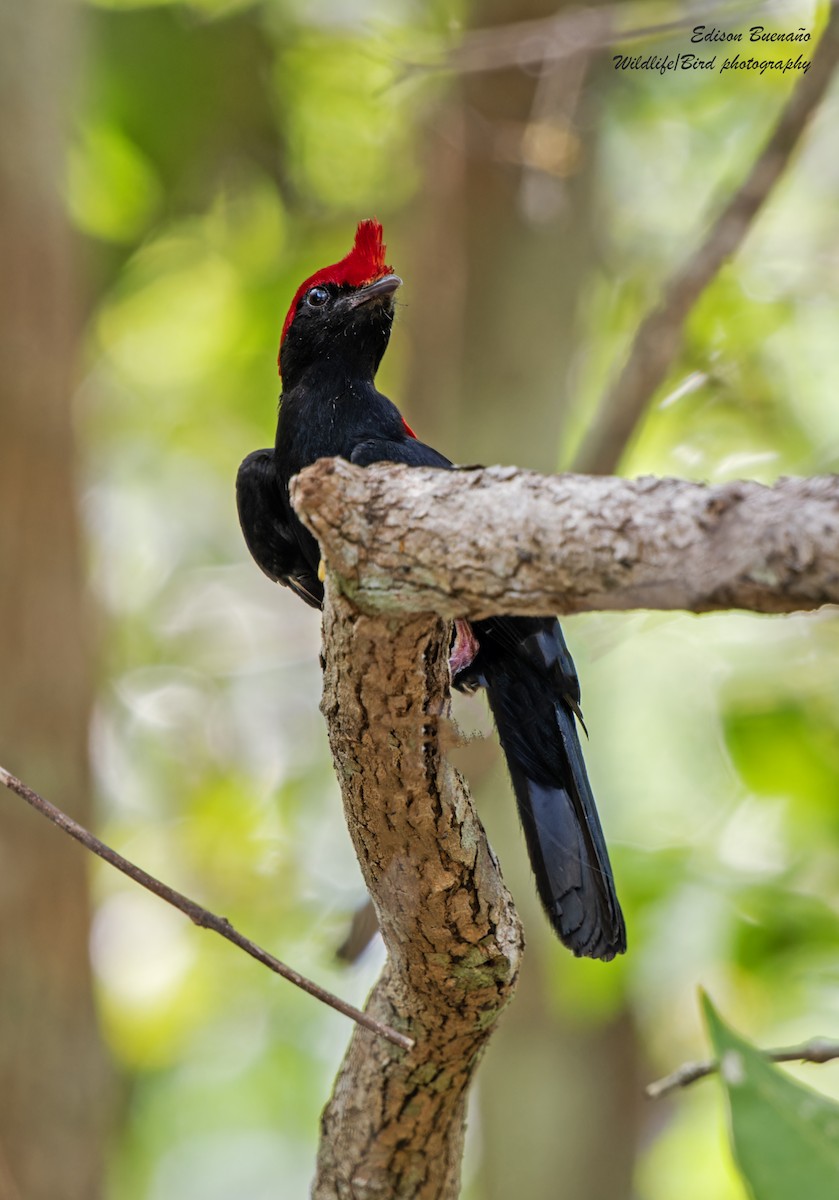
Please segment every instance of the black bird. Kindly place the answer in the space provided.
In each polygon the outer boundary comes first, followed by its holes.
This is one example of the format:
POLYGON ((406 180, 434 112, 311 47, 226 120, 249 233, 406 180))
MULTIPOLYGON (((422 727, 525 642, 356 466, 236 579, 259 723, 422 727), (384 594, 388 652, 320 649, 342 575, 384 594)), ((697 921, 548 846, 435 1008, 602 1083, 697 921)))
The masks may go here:
MULTIPOLYGON (((395 293, 402 281, 386 264, 381 225, 374 221, 361 221, 348 256, 308 278, 296 292, 283 327, 279 359, 283 386, 275 446, 249 453, 237 473, 237 500, 241 527, 251 555, 268 577, 293 589, 306 603, 320 608, 323 598, 318 543, 296 517, 289 500, 288 483, 295 474, 321 457, 339 456, 361 466, 380 461, 450 469, 452 462, 417 439, 394 404, 377 390, 373 381, 390 339, 395 293)), ((457 621, 450 656, 453 685, 464 691, 485 687, 511 777, 539 894, 552 926, 562 941, 576 955, 609 960, 626 949, 626 934, 604 839, 584 764, 576 722, 581 719, 579 681, 556 617, 532 618, 504 616, 472 623, 457 621)))

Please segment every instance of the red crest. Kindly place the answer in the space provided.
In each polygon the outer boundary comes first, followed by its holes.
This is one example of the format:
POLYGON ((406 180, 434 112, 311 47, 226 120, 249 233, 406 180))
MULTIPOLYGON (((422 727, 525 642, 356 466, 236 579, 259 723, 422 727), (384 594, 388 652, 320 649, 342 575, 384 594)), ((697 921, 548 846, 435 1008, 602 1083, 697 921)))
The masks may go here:
POLYGON ((353 246, 349 253, 337 263, 321 269, 302 283, 296 292, 284 322, 281 338, 281 345, 291 324, 301 297, 314 285, 330 283, 342 286, 361 287, 392 273, 392 268, 385 263, 386 247, 382 240, 382 226, 377 220, 362 220, 358 225, 353 246))

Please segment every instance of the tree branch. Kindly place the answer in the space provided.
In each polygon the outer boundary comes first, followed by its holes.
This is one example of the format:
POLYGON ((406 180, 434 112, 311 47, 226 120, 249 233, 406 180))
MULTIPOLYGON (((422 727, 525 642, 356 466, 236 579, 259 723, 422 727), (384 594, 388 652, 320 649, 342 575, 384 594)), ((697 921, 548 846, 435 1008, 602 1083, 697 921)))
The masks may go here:
MULTIPOLYGON (((799 1061, 822 1064, 839 1058, 839 1042, 821 1038, 815 1038, 799 1046, 764 1051, 763 1055, 768 1061, 779 1063, 799 1061)), ((702 1061, 685 1063, 669 1075, 648 1085, 645 1090, 647 1096, 652 1099, 657 1099, 672 1091, 689 1085, 718 1071, 719 1063, 713 1059, 702 1061)))
POLYGON ((717 0, 701 6, 691 5, 689 13, 667 21, 655 21, 656 6, 645 3, 627 3, 623 0, 616 4, 563 10, 549 17, 480 28, 463 35, 455 49, 450 52, 446 65, 460 74, 481 73, 515 67, 520 69, 555 64, 581 53, 589 54, 616 44, 664 37, 697 24, 701 18, 731 21, 735 16, 742 17, 759 8, 759 1, 735 3, 730 0, 717 0))
POLYGON ((794 89, 768 141, 741 187, 734 193, 699 246, 664 285, 660 301, 640 323, 626 363, 609 388, 574 463, 575 471, 604 474, 613 472, 651 396, 664 381, 680 349, 684 325, 698 299, 727 259, 739 249, 761 208, 782 175, 812 115, 824 95, 839 61, 839 4, 834 0, 824 32, 812 59, 811 67, 794 89))
POLYGON ((376 1020, 304 977, 236 930, 226 918, 216 915, 156 878, 112 849, 5 769, 0 766, 0 784, 18 795, 37 811, 96 855, 143 887, 185 914, 195 925, 212 930, 276 973, 325 1004, 353 1020, 360 1025, 404 1050, 413 1048, 411 1039, 376 1020))
POLYGON ((291 483, 295 507, 317 538, 341 590, 362 610, 373 613, 436 612, 444 616, 478 618, 501 613, 538 615, 596 610, 679 609, 697 612, 736 608, 772 613, 812 609, 839 601, 839 476, 783 479, 771 487, 743 481, 711 486, 674 479, 549 476, 504 467, 443 471, 382 464, 362 469, 338 459, 319 461, 291 483))
POLYGON ((461 776, 445 760, 440 743, 448 721, 448 625, 433 616, 370 617, 328 587, 324 615, 325 681, 322 705, 350 831, 388 951, 388 962, 367 1006, 381 1021, 411 1033, 416 1047, 405 1055, 357 1028, 324 1115, 314 1200, 399 1196, 401 1200, 455 1200, 458 1191, 467 1090, 489 1035, 513 992, 523 943, 519 922, 461 776))

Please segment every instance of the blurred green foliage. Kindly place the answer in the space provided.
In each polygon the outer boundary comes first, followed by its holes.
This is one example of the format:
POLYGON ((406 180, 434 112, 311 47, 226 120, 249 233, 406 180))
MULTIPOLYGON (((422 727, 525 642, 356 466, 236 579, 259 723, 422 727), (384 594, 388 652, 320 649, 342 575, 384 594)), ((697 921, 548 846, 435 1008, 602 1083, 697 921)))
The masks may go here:
MULTIPOLYGON (((382 962, 378 946, 355 968, 340 971, 333 956, 363 891, 346 834, 319 715, 318 617, 265 581, 247 557, 236 523, 232 484, 241 457, 272 439, 277 396, 276 345, 286 307, 300 278, 344 253, 359 216, 394 217, 423 187, 425 129, 452 82, 444 73, 405 71, 459 35, 460 3, 348 4, 108 1, 87 8, 86 66, 67 171, 67 202, 89 265, 87 349, 78 394, 91 577, 104 632, 93 746, 105 839, 328 986, 361 1003, 382 962)), ((593 738, 588 756, 628 912, 632 953, 607 971, 557 951, 550 984, 557 1008, 591 1022, 629 999, 654 1072, 697 1055, 701 1037, 694 989, 702 982, 754 1040, 795 1042, 839 1017, 839 718, 839 624, 827 613, 786 619, 592 614, 568 623, 593 738)), ((350 1029, 338 1018, 102 869, 92 946, 104 1022, 126 1080, 124 1130, 114 1147, 111 1200, 183 1200, 306 1194, 319 1116, 350 1029)), ((715 480, 831 470, 839 463, 838 179, 829 139, 838 115, 835 95, 739 257, 715 280, 690 320, 683 352, 632 444, 623 468, 715 480)), ((598 256, 578 305, 578 350, 571 365, 577 403, 556 462, 566 461, 661 279, 697 240, 715 204, 739 181, 791 86, 775 76, 593 76, 600 93, 596 143, 598 256)), ((744 1191, 719 1146, 719 1113, 709 1090, 672 1103, 640 1150, 636 1188, 642 1200, 736 1200, 744 1191)), ((387 361, 388 389, 398 396, 399 352, 387 361)), ((818 1081, 839 1096, 836 1068, 823 1067, 818 1081)), ((802 4, 795 18, 812 26, 815 7, 802 4)), ((390 234, 392 261, 409 257, 390 234)))
POLYGON ((755 1200, 786 1200, 798 1192, 813 1200, 831 1200, 835 1196, 839 1169, 839 1106, 788 1078, 783 1072, 765 1060, 757 1050, 725 1025, 706 996, 702 1005, 730 1108, 733 1149, 755 1200))

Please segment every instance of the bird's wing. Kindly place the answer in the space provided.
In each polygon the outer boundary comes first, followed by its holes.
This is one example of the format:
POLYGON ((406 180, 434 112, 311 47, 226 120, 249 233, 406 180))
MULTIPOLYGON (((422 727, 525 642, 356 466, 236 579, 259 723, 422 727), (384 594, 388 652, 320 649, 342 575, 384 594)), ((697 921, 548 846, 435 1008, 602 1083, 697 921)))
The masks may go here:
POLYGON ((357 444, 350 455, 350 462, 360 466, 365 466, 381 461, 399 463, 415 467, 424 466, 443 468, 451 468, 452 464, 450 460, 431 447, 415 438, 407 437, 403 439, 371 438, 357 444))
POLYGON ((289 587, 311 606, 320 608, 323 598, 323 586, 317 576, 318 551, 313 538, 314 551, 301 545, 300 532, 311 538, 297 521, 292 522, 283 496, 277 485, 273 449, 266 448, 252 452, 244 459, 237 474, 236 493, 239 520, 248 549, 259 567, 270 579, 289 587))

